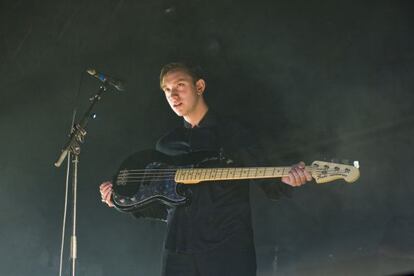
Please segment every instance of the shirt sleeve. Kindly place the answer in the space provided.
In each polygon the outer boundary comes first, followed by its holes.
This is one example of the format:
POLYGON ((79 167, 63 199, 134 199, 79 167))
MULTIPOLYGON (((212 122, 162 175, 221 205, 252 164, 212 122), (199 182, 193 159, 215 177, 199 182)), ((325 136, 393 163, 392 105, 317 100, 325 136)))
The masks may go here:
MULTIPOLYGON (((251 180, 252 185, 259 185, 269 199, 276 200, 283 196, 291 197, 293 189, 294 188, 284 183, 279 179, 261 179, 251 180)), ((265 154, 265 152, 259 144, 250 144, 242 149, 243 163, 244 161, 245 166, 269 166, 268 158, 265 154)))
MULTIPOLYGON (((268 157, 265 152, 265 151, 258 141, 256 135, 239 123, 234 123, 230 124, 226 124, 226 132, 230 133, 232 139, 226 139, 229 147, 236 157, 237 161, 242 162, 242 165, 247 167, 264 166, 270 166, 268 157)), ((252 185, 259 185, 269 199, 276 200, 283 196, 291 197, 293 189, 292 187, 275 178, 276 179, 263 179, 251 180, 252 185)))

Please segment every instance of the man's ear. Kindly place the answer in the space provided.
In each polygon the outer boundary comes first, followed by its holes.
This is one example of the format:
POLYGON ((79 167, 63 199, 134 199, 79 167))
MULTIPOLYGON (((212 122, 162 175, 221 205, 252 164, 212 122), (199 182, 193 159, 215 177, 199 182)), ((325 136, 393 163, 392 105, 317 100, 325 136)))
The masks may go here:
POLYGON ((206 86, 206 82, 202 79, 198 79, 200 80, 196 81, 195 85, 197 92, 197 94, 202 95, 200 94, 204 93, 206 86))

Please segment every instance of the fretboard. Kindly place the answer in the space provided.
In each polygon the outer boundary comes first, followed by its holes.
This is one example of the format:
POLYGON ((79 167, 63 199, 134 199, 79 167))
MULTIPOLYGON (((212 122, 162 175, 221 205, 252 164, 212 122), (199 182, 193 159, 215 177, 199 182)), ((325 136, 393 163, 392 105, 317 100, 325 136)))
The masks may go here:
POLYGON ((277 178, 287 176, 291 168, 292 167, 257 167, 243 168, 240 167, 236 168, 208 168, 186 169, 178 169, 175 175, 175 180, 177 183, 188 184, 196 184, 203 181, 210 181, 231 180, 252 179, 273 178, 277 178))

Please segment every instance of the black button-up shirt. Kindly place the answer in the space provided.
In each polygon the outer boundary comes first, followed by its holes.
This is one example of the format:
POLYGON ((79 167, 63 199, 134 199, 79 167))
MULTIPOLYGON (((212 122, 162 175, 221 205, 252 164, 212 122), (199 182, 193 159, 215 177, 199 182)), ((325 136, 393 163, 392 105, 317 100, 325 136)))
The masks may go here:
MULTIPOLYGON (((168 231, 165 245, 166 249, 187 253, 196 252, 202 252, 222 245, 240 248, 249 248, 253 246, 253 241, 249 195, 249 183, 245 180, 237 181, 206 182, 191 186, 191 204, 170 210, 168 218, 168 231)), ((156 148, 159 152, 172 156, 201 151, 207 151, 220 152, 226 158, 234 161, 233 165, 242 166, 262 166, 265 159, 254 140, 252 135, 246 129, 233 120, 220 118, 209 110, 197 127, 192 128, 188 122, 184 121, 184 126, 175 129, 158 140, 156 148)), ((276 198, 281 194, 289 194, 289 186, 281 183, 277 180, 258 181, 270 198, 276 198)))

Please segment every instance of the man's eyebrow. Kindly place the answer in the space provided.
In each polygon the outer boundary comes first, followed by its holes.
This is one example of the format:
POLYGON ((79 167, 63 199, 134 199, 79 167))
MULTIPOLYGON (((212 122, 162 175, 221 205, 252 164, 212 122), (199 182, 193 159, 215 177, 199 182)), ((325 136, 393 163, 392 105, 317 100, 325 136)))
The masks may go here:
MULTIPOLYGON (((188 81, 188 80, 184 78, 181 78, 173 82, 175 83, 183 81, 188 81)), ((161 89, 164 89, 166 86, 164 83, 161 87, 161 89)))
POLYGON ((185 81, 188 79, 182 78, 179 79, 175 82, 185 81))

